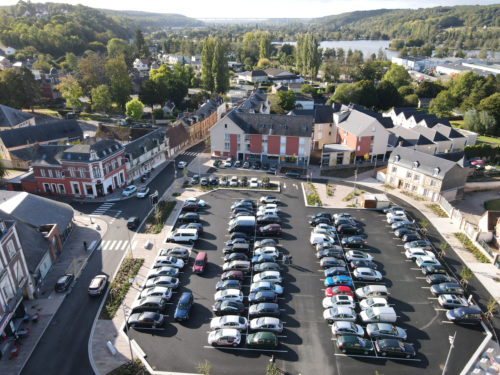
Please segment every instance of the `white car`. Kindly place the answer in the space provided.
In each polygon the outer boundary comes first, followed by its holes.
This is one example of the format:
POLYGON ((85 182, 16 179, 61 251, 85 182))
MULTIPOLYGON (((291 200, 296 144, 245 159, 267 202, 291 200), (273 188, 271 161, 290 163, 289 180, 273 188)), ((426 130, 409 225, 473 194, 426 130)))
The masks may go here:
POLYGON ((317 224, 313 231, 317 229, 327 230, 333 233, 336 233, 336 227, 329 225, 325 223, 319 223, 321 224, 317 224))
POLYGON ((148 194, 150 190, 149 187, 145 186, 147 187, 142 187, 137 190, 136 198, 145 198, 148 194))
POLYGON ((364 331, 363 327, 359 325, 352 322, 344 321, 334 321, 332 324, 332 333, 334 336, 347 335, 353 335, 361 337, 365 336, 364 335, 364 331))
POLYGON ((192 198, 188 198, 183 202, 186 203, 195 203, 199 205, 200 207, 204 207, 206 206, 206 202, 205 201, 195 197, 190 197, 192 198))
POLYGON ((259 206, 258 208, 259 210, 270 209, 277 210, 278 208, 277 204, 273 203, 267 203, 267 204, 259 206))
POLYGON ((252 281, 254 283, 262 281, 267 281, 273 283, 281 283, 282 279, 279 271, 265 271, 254 275, 252 281))
POLYGON ((179 272, 179 268, 174 267, 170 266, 161 266, 163 267, 154 268, 149 271, 146 277, 146 279, 148 279, 160 276, 170 276, 177 277, 179 272))
POLYGON ((238 289, 224 289, 226 290, 222 290, 215 293, 214 298, 216 302, 221 301, 225 301, 242 302, 244 297, 242 291, 238 289))
POLYGON ((320 233, 312 232, 310 236, 310 243, 313 247, 314 246, 321 243, 335 244, 335 242, 334 238, 329 235, 320 233))
POLYGON ((216 346, 233 346, 235 347, 239 345, 241 341, 241 333, 236 329, 221 329, 210 332, 208 336, 208 344, 216 346))
POLYGON ((404 212, 397 212, 395 213, 388 213, 387 216, 387 223, 390 224, 391 224, 397 221, 409 221, 404 212))
POLYGON ((344 321, 355 322, 357 317, 354 309, 347 307, 342 306, 340 307, 335 307, 324 310, 323 316, 325 320, 329 323, 333 323, 335 321, 344 321))
POLYGON ((417 266, 421 268, 427 266, 440 265, 440 262, 436 260, 436 258, 435 257, 427 256, 420 256, 416 258, 416 262, 417 266))
POLYGON ((419 248, 410 248, 406 249, 405 254, 407 258, 412 260, 415 261, 417 257, 423 256, 427 256, 431 257, 435 259, 435 256, 433 252, 419 248))
POLYGON ((271 282, 267 281, 258 281, 260 282, 255 282, 250 285, 250 293, 262 291, 271 291, 277 294, 282 294, 283 292, 283 287, 276 283, 271 282))
POLYGON ((336 213, 332 215, 332 217, 333 221, 337 221, 335 220, 342 218, 349 219, 353 219, 352 215, 348 213, 336 213))
POLYGON ((250 188, 258 188, 260 184, 259 183, 258 178, 251 178, 249 185, 250 188))
POLYGON ((256 214, 256 216, 263 216, 272 215, 277 216, 278 214, 278 209, 265 209, 261 210, 259 209, 256 214))
POLYGON ((322 302, 322 305, 324 309, 328 309, 329 308, 342 306, 349 307, 354 309, 355 305, 353 297, 348 295, 334 295, 336 296, 329 297, 325 297, 322 302))
POLYGON ((278 318, 272 317, 263 317, 259 318, 255 318, 250 321, 250 330, 257 331, 268 331, 276 333, 281 333, 283 330, 283 324, 278 318))
POLYGON ((133 194, 137 191, 137 187, 134 185, 128 185, 122 192, 122 196, 126 196, 127 197, 133 194))
POLYGON ((183 161, 179 161, 178 164, 178 169, 183 169, 187 166, 187 162, 183 161))
POLYGON ((232 187, 237 187, 239 186, 239 182, 237 177, 236 176, 232 176, 234 177, 231 177, 229 184, 232 187))
POLYGON ((172 296, 173 293, 172 288, 160 286, 152 286, 154 287, 147 288, 141 291, 139 298, 144 298, 150 296, 158 296, 166 300, 170 300, 172 296))
POLYGON ((247 329, 248 323, 247 318, 236 315, 225 315, 227 316, 216 317, 211 319, 210 326, 210 330, 227 329, 235 329, 239 331, 243 331, 247 329))
POLYGON ((373 261, 373 257, 369 254, 367 254, 361 251, 357 250, 349 250, 345 255, 348 262, 350 262, 356 260, 360 260, 373 261))
POLYGON ((254 252, 254 256, 267 255, 269 255, 275 258, 275 259, 279 257, 279 252, 275 247, 267 246, 269 247, 264 247, 256 249, 254 252))
POLYGON ((354 278, 355 278, 359 280, 376 281, 380 281, 382 280, 382 276, 380 272, 366 267, 359 267, 354 270, 353 274, 354 278))
POLYGON ((170 288, 175 289, 179 286, 179 279, 174 277, 168 276, 159 276, 159 277, 148 279, 144 287, 145 289, 148 288, 158 286, 166 287, 170 288))
POLYGON ((276 204, 278 203, 278 199, 276 197, 272 196, 264 196, 259 199, 260 203, 267 204, 276 204))
POLYGON ((156 268, 165 266, 169 266, 181 269, 183 268, 185 264, 183 260, 177 258, 172 256, 160 256, 156 258, 154 268, 156 268))
POLYGON ((389 306, 387 300, 384 298, 373 297, 375 298, 368 298, 364 299, 359 303, 361 310, 365 310, 369 308, 376 307, 387 307, 389 306))
POLYGON ((445 308, 450 309, 461 307, 465 307, 469 306, 469 304, 466 298, 462 296, 458 295, 450 294, 443 294, 438 296, 438 302, 441 306, 445 308))

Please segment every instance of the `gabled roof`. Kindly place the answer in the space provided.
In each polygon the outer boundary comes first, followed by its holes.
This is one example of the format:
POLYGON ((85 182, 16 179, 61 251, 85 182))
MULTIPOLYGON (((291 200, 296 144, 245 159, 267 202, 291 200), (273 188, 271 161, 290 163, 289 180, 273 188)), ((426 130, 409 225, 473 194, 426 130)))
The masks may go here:
POLYGON ((448 138, 452 139, 461 138, 466 138, 461 133, 454 129, 450 126, 446 126, 446 125, 440 123, 432 128, 442 134, 448 138))
POLYGON ((438 142, 449 141, 451 140, 433 128, 428 128, 424 126, 419 125, 412 128, 415 131, 425 136, 434 142, 438 142))
POLYGON ((149 151, 158 146, 157 141, 160 145, 165 142, 166 136, 164 129, 157 129, 152 132, 145 135, 125 145, 125 153, 131 155, 132 159, 136 158, 148 151, 149 151))
POLYGON ((169 138, 169 147, 172 148, 177 147, 177 146, 182 144, 188 140, 189 136, 188 132, 182 124, 179 124, 175 125, 167 126, 166 133, 169 138))
POLYGON ((293 116, 272 114, 247 113, 233 110, 226 116, 229 118, 247 134, 281 135, 284 136, 311 137, 314 120, 312 116, 293 116))
POLYGON ((71 147, 66 150, 63 154, 62 160, 66 161, 85 162, 98 160, 107 158, 111 155, 116 153, 123 149, 121 144, 113 140, 101 140, 91 145, 85 144, 78 144, 71 147), (93 154, 96 153, 93 158, 93 154))
POLYGON ((269 78, 281 78, 296 77, 296 75, 292 73, 281 69, 273 68, 268 68, 264 70, 264 71, 269 78))
POLYGON ((335 122, 337 126, 347 132, 356 136, 361 136, 367 131, 373 131, 375 134, 377 124, 384 127, 379 119, 381 116, 375 115, 362 107, 346 106, 342 106, 339 112, 334 113, 335 122))
POLYGON ((447 173, 450 170, 457 165, 457 163, 443 158, 404 147, 397 147, 391 154, 389 161, 390 162, 396 165, 411 169, 439 179, 443 179, 447 173))
POLYGON ((311 94, 295 93, 296 102, 297 101, 314 101, 314 99, 311 94))
POLYGON ((16 109, 0 104, 0 127, 13 127, 21 123, 33 118, 35 116, 16 109))
POLYGON ((267 101, 267 95, 263 92, 260 90, 258 90, 255 92, 239 106, 239 109, 245 111, 251 111, 260 112, 262 108, 262 107, 267 101))
POLYGON ((432 145, 435 143, 423 135, 412 129, 407 128, 399 126, 387 130, 393 134, 397 137, 396 142, 393 146, 397 146, 401 141, 405 142, 402 144, 407 147, 411 145, 412 146, 417 145, 421 146, 422 145, 432 145))
POLYGON ((251 71, 247 71, 239 74, 243 75, 246 75, 252 77, 267 77, 267 74, 262 70, 253 70, 251 71))
POLYGON ((306 116, 313 116, 315 124, 332 123, 333 121, 333 116, 334 110, 332 106, 323 105, 319 105, 314 107, 314 109, 309 110, 299 109, 295 109, 290 112, 289 115, 293 115, 295 116, 299 115, 306 116))
POLYGON ((31 165, 44 166, 56 166, 60 165, 64 151, 71 147, 70 145, 35 145, 30 147, 21 149, 12 150, 10 153, 18 159, 26 161, 31 161, 31 165))
POLYGON ((53 141, 61 139, 67 139, 80 138, 84 135, 76 120, 57 120, 59 121, 50 122, 40 125, 17 128, 0 132, 0 136, 6 148, 12 148, 20 146, 53 141))

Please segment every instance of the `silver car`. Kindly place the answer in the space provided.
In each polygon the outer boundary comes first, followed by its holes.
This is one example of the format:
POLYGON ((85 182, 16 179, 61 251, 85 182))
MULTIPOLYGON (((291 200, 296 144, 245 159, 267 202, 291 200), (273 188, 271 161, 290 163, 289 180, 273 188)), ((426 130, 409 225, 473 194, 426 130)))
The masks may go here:
POLYGON ((257 331, 268 331, 277 333, 281 333, 283 330, 283 324, 278 318, 272 317, 263 317, 259 318, 255 318, 250 321, 250 330, 257 331))

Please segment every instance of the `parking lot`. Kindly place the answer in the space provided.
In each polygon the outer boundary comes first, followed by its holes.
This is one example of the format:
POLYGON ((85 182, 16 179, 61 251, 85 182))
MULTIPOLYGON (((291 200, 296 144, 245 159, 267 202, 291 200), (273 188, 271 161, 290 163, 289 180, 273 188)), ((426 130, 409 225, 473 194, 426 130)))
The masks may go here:
POLYGON ((372 211, 352 210, 352 215, 362 224, 370 248, 367 252, 374 256, 384 277, 382 282, 389 288, 390 300, 398 315, 397 325, 407 330, 408 342, 413 343, 418 355, 415 360, 396 360, 358 356, 347 356, 337 351, 328 324, 323 320, 321 303, 324 296, 323 273, 309 243, 310 228, 307 222, 308 216, 325 209, 304 208, 301 190, 290 183, 278 197, 283 204, 280 208, 283 232, 280 242, 280 250, 293 256, 293 265, 283 265, 284 293, 279 303, 282 310, 280 316, 285 325, 279 347, 274 351, 251 350, 244 347, 217 349, 207 345, 207 338, 214 300, 215 286, 221 273, 223 243, 227 240, 227 223, 229 219, 231 203, 240 198, 258 199, 263 193, 240 191, 215 191, 203 196, 209 207, 200 211, 204 233, 194 247, 190 261, 180 276, 181 285, 176 291, 168 309, 169 321, 164 331, 130 331, 131 337, 135 338, 145 353, 151 366, 157 370, 195 373, 197 364, 209 360, 214 374, 250 374, 263 373, 270 357, 274 355, 278 367, 292 374, 371 373, 378 371, 382 374, 421 373, 423 369, 431 374, 441 373, 448 353, 450 336, 456 335, 455 347, 448 363, 448 373, 459 373, 484 336, 480 329, 472 326, 457 326, 446 322, 445 314, 431 294, 422 274, 412 261, 406 261, 402 240, 395 237, 385 220, 385 215, 372 211), (172 316, 179 294, 185 290, 193 291, 195 303, 190 315, 190 320, 185 323, 174 323, 172 316), (205 273, 201 276, 192 274, 191 267, 196 251, 207 251, 209 263, 205 273))

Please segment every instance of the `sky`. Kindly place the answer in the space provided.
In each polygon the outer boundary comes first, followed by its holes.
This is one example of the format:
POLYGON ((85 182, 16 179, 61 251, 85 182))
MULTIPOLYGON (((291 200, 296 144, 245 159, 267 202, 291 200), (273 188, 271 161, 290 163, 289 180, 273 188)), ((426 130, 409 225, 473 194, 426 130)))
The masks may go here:
MULTIPOLYGON (((500 3, 500 0, 421 0, 417 1, 399 0, 214 0, 210 1, 204 0, 140 0, 50 0, 50 2, 75 4, 80 4, 95 8, 145 11, 159 13, 175 13, 194 18, 312 18, 360 10, 368 10, 384 8, 415 8, 458 5, 484 5, 500 3)), ((0 5, 11 5, 16 4, 18 0, 0 0, 0 5)), ((32 3, 46 2, 48 0, 31 0, 32 3)))

